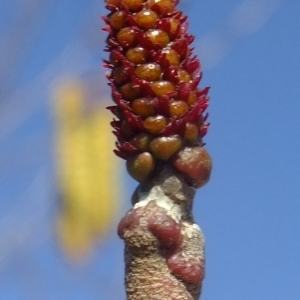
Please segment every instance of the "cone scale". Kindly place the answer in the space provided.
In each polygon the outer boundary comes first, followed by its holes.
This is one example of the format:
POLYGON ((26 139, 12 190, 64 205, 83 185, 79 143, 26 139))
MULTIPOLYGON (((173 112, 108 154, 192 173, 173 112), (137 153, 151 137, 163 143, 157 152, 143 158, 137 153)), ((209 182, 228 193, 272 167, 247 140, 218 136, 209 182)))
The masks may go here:
POLYGON ((117 139, 115 153, 126 161, 128 174, 140 183, 132 197, 133 208, 124 216, 119 225, 118 234, 125 242, 125 281, 128 300, 157 299, 187 300, 199 298, 204 277, 204 239, 199 226, 194 223, 192 213, 193 198, 196 190, 208 182, 212 165, 210 156, 204 148, 203 138, 207 132, 209 125, 206 121, 207 117, 208 97, 209 88, 200 88, 199 84, 202 76, 200 62, 193 54, 192 44, 194 37, 187 32, 186 16, 176 9, 178 1, 174 0, 106 0, 106 7, 109 12, 103 19, 106 24, 103 29, 108 32, 106 51, 110 54, 104 63, 108 70, 107 75, 114 105, 107 107, 115 116, 111 124, 117 139))

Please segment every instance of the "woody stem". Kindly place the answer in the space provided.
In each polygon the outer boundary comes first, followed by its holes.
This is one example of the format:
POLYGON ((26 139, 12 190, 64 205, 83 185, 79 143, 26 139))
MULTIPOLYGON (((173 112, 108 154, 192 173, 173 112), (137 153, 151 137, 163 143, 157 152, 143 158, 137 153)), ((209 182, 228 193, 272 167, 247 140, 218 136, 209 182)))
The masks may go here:
POLYGON ((145 184, 139 184, 133 196, 133 208, 124 216, 119 225, 118 232, 120 236, 125 242, 125 279, 127 295, 127 300, 152 300, 156 299, 171 300, 195 300, 199 298, 201 291, 202 281, 204 277, 204 238, 200 229, 194 222, 192 214, 193 199, 196 190, 185 182, 181 175, 166 165, 155 177, 145 184))

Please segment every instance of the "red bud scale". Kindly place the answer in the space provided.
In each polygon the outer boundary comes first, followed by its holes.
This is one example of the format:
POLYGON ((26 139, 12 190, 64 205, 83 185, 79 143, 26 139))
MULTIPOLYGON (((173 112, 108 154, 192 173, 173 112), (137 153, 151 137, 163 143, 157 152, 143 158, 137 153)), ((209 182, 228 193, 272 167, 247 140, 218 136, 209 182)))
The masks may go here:
MULTIPOLYGON (((107 75, 112 91, 112 95, 115 105, 108 107, 116 117, 112 123, 117 140, 115 153, 120 157, 127 160, 127 167, 129 174, 139 182, 147 181, 163 163, 172 165, 189 177, 189 173, 182 168, 177 168, 182 156, 179 151, 186 153, 185 148, 200 148, 204 152, 202 139, 206 133, 209 125, 206 121, 207 116, 205 112, 208 106, 208 96, 209 88, 202 89, 198 87, 202 74, 200 70, 200 62, 192 53, 191 43, 195 40, 193 36, 187 33, 187 27, 186 19, 180 11, 176 10, 177 0, 106 0, 107 8, 111 12, 103 19, 107 26, 103 29, 108 32, 106 51, 110 53, 109 59, 105 61, 105 67, 111 70, 107 75)), ((209 179, 208 175, 211 166, 206 163, 207 170, 205 180, 209 179)), ((191 182, 197 187, 197 181, 192 178, 191 182)), ((188 151, 195 154, 200 150, 188 151)), ((200 178, 201 186, 204 178, 200 178)))

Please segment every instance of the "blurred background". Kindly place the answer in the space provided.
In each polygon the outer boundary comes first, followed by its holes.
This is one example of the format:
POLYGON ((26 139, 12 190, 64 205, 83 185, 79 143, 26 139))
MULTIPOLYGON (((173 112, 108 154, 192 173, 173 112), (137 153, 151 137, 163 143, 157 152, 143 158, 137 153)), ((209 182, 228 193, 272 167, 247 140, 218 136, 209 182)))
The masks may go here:
MULTIPOLYGON (((65 300, 98 299, 105 300, 126 299, 123 284, 123 242, 116 236, 116 227, 119 219, 130 206, 130 197, 137 184, 126 175, 123 161, 111 155, 114 141, 108 124, 112 116, 104 109, 111 102, 102 64, 105 35, 100 29, 103 25, 99 16, 106 14, 103 1, 0 0, 0 300, 61 299, 65 300)), ((195 51, 201 60, 204 73, 202 86, 211 85, 210 130, 205 140, 214 161, 214 169, 210 183, 196 194, 195 217, 206 237, 207 267, 202 300, 300 299, 300 83, 300 2, 296 0, 181 0, 180 8, 189 16, 190 32, 196 36, 195 51)))

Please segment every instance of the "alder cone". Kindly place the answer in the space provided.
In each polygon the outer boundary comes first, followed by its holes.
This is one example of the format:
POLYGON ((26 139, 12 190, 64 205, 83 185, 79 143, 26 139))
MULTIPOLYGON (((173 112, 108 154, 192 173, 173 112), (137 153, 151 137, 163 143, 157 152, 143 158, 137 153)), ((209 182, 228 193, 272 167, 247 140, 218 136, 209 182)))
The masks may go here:
MULTIPOLYGON (((182 13, 176 9, 179 0, 106 0, 106 8, 111 12, 103 19, 106 24, 104 30, 108 32, 106 51, 109 52, 109 60, 104 60, 106 68, 110 69, 107 75, 112 91, 112 97, 115 105, 108 107, 116 117, 111 123, 117 138, 115 153, 120 157, 127 160, 134 178, 139 181, 143 181, 151 176, 155 169, 154 164, 149 167, 149 161, 156 161, 155 166, 160 166, 164 164, 172 164, 176 170, 182 171, 175 164, 174 157, 186 148, 203 146, 202 138, 206 134, 208 127, 206 110, 208 106, 208 96, 209 88, 202 89, 198 87, 202 75, 199 60, 193 55, 191 45, 195 37, 186 32, 187 27, 186 18, 182 13), (137 157, 146 157, 145 167, 146 171, 139 175, 139 170, 143 170, 143 166, 139 159, 138 167, 131 168, 137 157)), ((194 177, 192 182, 198 182, 194 177)))

